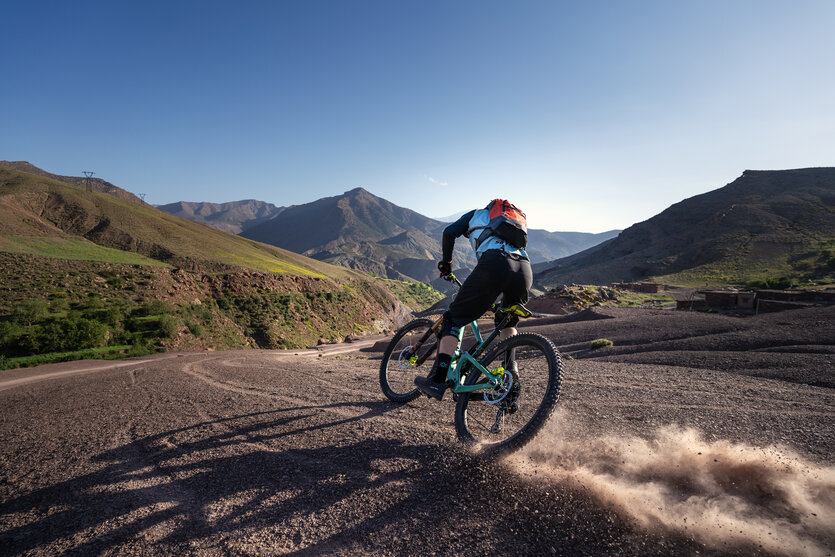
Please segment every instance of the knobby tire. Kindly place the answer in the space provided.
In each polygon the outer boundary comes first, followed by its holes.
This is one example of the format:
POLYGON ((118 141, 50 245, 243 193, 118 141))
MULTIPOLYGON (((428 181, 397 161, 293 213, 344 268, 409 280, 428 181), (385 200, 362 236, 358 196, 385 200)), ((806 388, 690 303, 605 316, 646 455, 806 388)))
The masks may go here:
MULTIPOLYGON (((455 413, 455 425, 459 439, 464 443, 478 449, 480 455, 487 457, 498 457, 520 449, 540 431, 554 410, 560 394, 562 374, 562 360, 556 347, 550 339, 536 333, 522 333, 509 338, 501 342, 488 352, 480 362, 486 369, 493 369, 497 367, 495 360, 514 348, 516 353, 526 359, 517 358, 521 379, 517 378, 520 391, 516 396, 520 404, 533 405, 525 397, 525 383, 543 385, 546 378, 525 376, 532 372, 539 372, 534 368, 526 369, 527 362, 538 356, 544 360, 538 365, 547 364, 547 384, 545 384, 543 397, 530 418, 510 437, 493 442, 485 442, 474 435, 474 430, 488 438, 484 421, 478 422, 472 414, 488 415, 492 410, 484 401, 482 392, 462 393, 459 397, 455 413)), ((486 381, 486 377, 475 368, 467 374, 465 385, 470 385, 486 381)), ((525 408, 526 412, 530 412, 532 408, 525 408)), ((494 407, 497 415, 499 409, 494 407)))
POLYGON ((432 335, 421 348, 419 354, 425 359, 420 366, 411 366, 406 369, 400 368, 398 359, 402 350, 411 343, 403 341, 405 337, 409 337, 411 341, 416 342, 434 323, 427 319, 417 319, 406 324, 397 331, 385 351, 382 360, 379 373, 380 386, 384 394, 389 400, 399 403, 405 403, 415 399, 420 395, 420 391, 413 383, 414 378, 420 375, 426 376, 434 364, 435 358, 432 353, 437 350, 438 340, 436 335, 432 335))

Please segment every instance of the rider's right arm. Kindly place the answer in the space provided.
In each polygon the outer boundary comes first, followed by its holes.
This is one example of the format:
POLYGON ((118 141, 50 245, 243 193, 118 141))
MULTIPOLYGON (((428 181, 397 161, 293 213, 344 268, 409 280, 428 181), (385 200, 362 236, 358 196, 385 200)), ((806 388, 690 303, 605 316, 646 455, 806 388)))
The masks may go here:
POLYGON ((446 227, 443 233, 442 252, 442 261, 451 261, 455 239, 463 235, 467 232, 469 223, 475 213, 475 209, 461 216, 458 220, 446 227))

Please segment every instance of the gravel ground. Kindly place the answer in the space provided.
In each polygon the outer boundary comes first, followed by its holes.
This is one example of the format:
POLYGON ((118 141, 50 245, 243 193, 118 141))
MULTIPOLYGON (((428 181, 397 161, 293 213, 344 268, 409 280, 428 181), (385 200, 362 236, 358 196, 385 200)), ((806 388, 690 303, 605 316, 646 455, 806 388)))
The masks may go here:
POLYGON ((342 353, 255 351, 166 354, 134 361, 68 363, 0 373, 0 554, 116 553, 121 554, 517 554, 752 554, 826 555, 835 552, 835 307, 742 318, 708 314, 644 310, 595 309, 569 319, 530 320, 523 329, 551 337, 567 356, 563 390, 557 411, 544 431, 526 449, 495 465, 461 449, 452 425, 453 403, 420 399, 399 407, 381 395, 376 377, 382 342, 339 347, 342 353), (590 351, 587 346, 593 338, 610 338, 615 346, 590 351))

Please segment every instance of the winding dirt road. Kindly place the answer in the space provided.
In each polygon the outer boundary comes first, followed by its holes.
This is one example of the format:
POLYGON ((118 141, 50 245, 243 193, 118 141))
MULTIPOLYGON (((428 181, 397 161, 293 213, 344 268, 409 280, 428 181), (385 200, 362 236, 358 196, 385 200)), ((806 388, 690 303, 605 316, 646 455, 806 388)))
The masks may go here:
POLYGON ((759 553, 825 555, 835 551, 835 307, 745 319, 673 312, 597 310, 575 319, 531 322, 527 329, 551 336, 567 355, 563 396, 547 429, 525 450, 495 466, 459 448, 452 423, 453 403, 419 399, 403 407, 385 401, 376 382, 382 340, 329 347, 330 352, 241 351, 169 354, 117 362, 78 362, 0 373, 0 555, 79 553, 238 555, 273 554, 630 554, 759 553), (613 339, 615 346, 590 353, 588 342, 601 336, 613 339))

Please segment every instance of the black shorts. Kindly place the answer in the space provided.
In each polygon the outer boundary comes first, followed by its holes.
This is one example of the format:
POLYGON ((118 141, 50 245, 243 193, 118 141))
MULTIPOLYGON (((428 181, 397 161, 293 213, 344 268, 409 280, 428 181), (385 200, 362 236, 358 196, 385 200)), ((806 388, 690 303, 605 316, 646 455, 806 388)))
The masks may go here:
MULTIPOLYGON (((445 320, 450 326, 461 327, 473 321, 486 312, 501 294, 502 298, 502 307, 527 302, 529 298, 529 290, 534 280, 529 260, 498 250, 488 250, 482 254, 476 267, 463 284, 445 315, 445 320)), ((511 324, 512 327, 518 321, 517 317, 511 324)))

